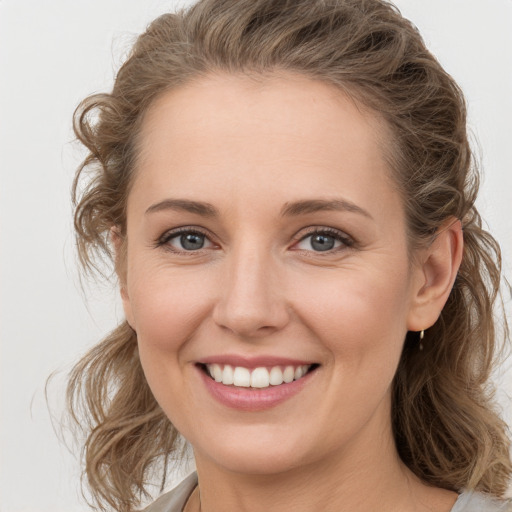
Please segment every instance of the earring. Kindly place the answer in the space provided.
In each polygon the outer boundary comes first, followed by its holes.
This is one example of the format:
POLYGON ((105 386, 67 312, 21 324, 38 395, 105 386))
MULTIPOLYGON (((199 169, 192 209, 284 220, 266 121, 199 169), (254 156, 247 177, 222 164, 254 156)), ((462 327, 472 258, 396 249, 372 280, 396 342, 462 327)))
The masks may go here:
POLYGON ((423 329, 420 333, 419 338, 420 339, 419 346, 419 350, 422 351, 424 347, 423 346, 424 332, 424 330, 423 329))

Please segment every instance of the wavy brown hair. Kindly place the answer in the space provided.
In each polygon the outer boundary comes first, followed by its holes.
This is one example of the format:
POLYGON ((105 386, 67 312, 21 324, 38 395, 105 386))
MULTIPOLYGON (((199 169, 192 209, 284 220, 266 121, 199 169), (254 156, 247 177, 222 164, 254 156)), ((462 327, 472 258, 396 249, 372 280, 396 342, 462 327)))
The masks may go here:
MULTIPOLYGON (((476 489, 498 496, 503 495, 512 472, 506 426, 495 409, 489 378, 497 352, 498 340, 493 309, 500 287, 500 251, 497 242, 484 230, 475 203, 479 179, 467 136, 465 103, 461 90, 426 48, 416 28, 390 3, 380 0, 201 0, 191 8, 157 18, 138 39, 119 72, 111 93, 93 95, 82 102, 75 112, 74 127, 77 138, 89 152, 76 174, 73 190, 78 252, 86 271, 94 270, 105 255, 113 258, 109 237, 111 228, 126 232, 126 202, 137 166, 137 138, 144 115, 154 100, 168 90, 215 73, 247 73, 255 75, 284 71, 298 73, 336 86, 385 120, 392 137, 386 156, 405 205, 411 250, 429 243, 443 222, 450 217, 462 220, 465 246, 462 264, 447 303, 437 323, 425 333, 424 350, 419 352, 417 333, 408 333, 394 384, 392 419, 397 449, 404 463, 425 482, 451 490, 476 489)), ((179 436, 154 399, 141 369, 135 332, 125 322, 81 359, 71 373, 68 389, 69 410, 78 423, 85 418, 85 473, 94 498, 101 509, 132 512, 146 492, 149 479, 159 467, 165 484, 165 467, 179 446, 179 436)), ((115 263, 123 280, 123 252, 115 263)))

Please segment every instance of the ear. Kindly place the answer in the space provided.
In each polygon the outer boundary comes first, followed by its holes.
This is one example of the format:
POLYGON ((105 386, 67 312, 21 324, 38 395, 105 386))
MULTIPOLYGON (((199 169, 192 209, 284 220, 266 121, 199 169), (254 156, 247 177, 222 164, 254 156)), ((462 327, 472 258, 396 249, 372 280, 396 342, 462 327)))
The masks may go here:
POLYGON ((407 329, 411 331, 421 331, 433 325, 438 319, 451 291, 462 260, 463 250, 463 234, 460 220, 450 217, 439 228, 434 240, 426 249, 420 250, 419 260, 414 271, 412 304, 409 312, 407 329))
POLYGON ((126 237, 122 235, 119 226, 113 226, 110 230, 110 237, 114 251, 115 270, 118 277, 120 292, 126 319, 130 326, 135 330, 130 300, 127 288, 127 242, 126 237))

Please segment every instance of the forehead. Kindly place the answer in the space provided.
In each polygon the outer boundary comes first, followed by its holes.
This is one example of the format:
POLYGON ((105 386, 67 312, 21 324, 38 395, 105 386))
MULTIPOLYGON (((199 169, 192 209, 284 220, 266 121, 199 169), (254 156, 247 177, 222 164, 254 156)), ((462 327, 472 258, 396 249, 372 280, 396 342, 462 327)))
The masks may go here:
POLYGON ((376 147, 386 147, 388 136, 387 125, 375 112, 371 112, 338 87, 294 73, 282 72, 278 74, 257 75, 233 74, 215 74, 198 79, 188 84, 166 92, 156 99, 145 114, 140 137, 141 157, 148 156, 160 136, 154 136, 158 132, 167 135, 169 141, 188 138, 192 130, 194 137, 200 138, 203 134, 211 141, 212 131, 229 136, 232 142, 242 135, 241 128, 247 133, 266 135, 268 139, 275 137, 274 142, 285 142, 292 138, 309 138, 312 144, 323 138, 327 144, 332 141, 341 146, 344 141, 361 143, 370 142, 376 147), (263 132, 257 133, 258 128, 264 128, 263 132), (349 116, 350 126, 345 122, 349 116), (343 139, 335 138, 342 134, 343 139))
POLYGON ((355 202, 365 190, 365 200, 379 205, 383 195, 377 184, 393 194, 395 188, 390 179, 382 148, 387 145, 388 136, 386 126, 378 116, 366 110, 335 86, 293 74, 281 74, 255 78, 242 75, 213 75, 165 93, 155 101, 146 114, 139 139, 140 150, 134 187, 143 186, 149 195, 157 196, 166 191, 173 194, 202 195, 206 192, 213 198, 217 192, 253 191, 271 193, 286 192, 287 196, 311 194, 321 198, 342 193, 355 202))

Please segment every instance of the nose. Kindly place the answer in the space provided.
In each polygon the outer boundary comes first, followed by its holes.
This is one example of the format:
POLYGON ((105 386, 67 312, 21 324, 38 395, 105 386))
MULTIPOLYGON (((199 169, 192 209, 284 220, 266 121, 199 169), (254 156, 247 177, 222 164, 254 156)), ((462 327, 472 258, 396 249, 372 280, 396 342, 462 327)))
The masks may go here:
POLYGON ((283 280, 279 278, 279 269, 277 264, 269 253, 261 251, 257 254, 252 251, 244 251, 240 250, 226 257, 224 271, 219 298, 213 310, 213 318, 217 325, 243 338, 260 338, 271 334, 284 328, 290 320, 290 309, 286 301, 283 280))

